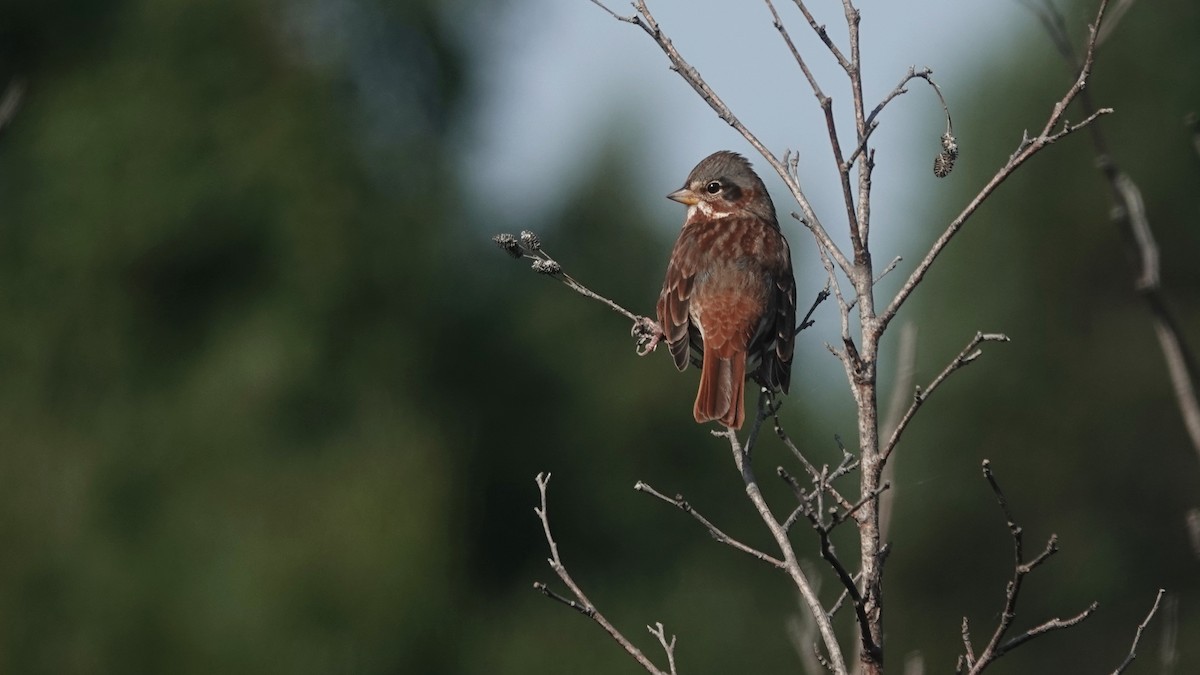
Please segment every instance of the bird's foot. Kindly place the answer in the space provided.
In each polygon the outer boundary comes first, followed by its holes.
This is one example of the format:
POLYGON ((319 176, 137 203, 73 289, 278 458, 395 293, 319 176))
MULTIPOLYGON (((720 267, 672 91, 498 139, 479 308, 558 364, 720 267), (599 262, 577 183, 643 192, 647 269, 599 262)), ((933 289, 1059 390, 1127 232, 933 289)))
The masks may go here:
POLYGON ((631 330, 631 335, 636 339, 636 351, 639 356, 644 356, 654 351, 663 337, 663 332, 658 323, 647 317, 638 317, 631 330))

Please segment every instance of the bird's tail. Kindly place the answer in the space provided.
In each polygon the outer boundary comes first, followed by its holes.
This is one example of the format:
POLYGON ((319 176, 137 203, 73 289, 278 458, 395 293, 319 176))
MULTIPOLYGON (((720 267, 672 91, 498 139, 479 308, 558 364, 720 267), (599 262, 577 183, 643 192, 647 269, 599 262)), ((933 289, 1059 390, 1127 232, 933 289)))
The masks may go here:
POLYGON ((745 351, 737 351, 728 358, 721 358, 715 355, 712 350, 705 350, 703 357, 700 385, 694 407, 694 418, 699 423, 716 420, 725 426, 734 429, 740 429, 744 421, 744 395, 746 360, 745 351))

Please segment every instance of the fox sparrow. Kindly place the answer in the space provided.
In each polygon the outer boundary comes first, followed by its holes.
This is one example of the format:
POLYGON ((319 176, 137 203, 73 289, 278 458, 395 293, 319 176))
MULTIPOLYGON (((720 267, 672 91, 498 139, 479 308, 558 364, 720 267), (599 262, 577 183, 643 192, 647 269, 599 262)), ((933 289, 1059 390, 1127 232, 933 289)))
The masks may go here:
POLYGON ((788 244, 781 232, 767 188, 742 155, 722 150, 704 159, 691 171, 683 187, 667 197, 688 206, 685 223, 671 253, 663 288, 657 304, 657 318, 678 370, 688 367, 692 350, 699 352, 702 371, 693 413, 697 422, 716 420, 726 427, 740 429, 744 421, 744 389, 747 376, 773 391, 788 392, 795 331, 795 287, 788 244))

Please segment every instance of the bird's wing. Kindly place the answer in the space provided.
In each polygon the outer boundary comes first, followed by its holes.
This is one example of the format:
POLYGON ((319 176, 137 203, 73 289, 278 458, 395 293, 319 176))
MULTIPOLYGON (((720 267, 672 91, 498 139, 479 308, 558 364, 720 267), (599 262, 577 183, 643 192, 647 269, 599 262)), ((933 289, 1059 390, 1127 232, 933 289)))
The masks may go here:
POLYGON ((781 254, 776 266, 776 272, 773 286, 769 291, 769 311, 766 330, 767 349, 774 351, 771 358, 764 358, 762 374, 770 387, 777 388, 785 393, 789 390, 796 329, 796 288, 792 269, 790 251, 786 240, 780 234, 781 254))
POLYGON ((694 237, 686 237, 682 232, 672 252, 662 290, 657 305, 657 314, 660 326, 668 343, 676 367, 681 371, 687 368, 689 361, 689 350, 692 330, 689 307, 694 284, 697 257, 694 237))

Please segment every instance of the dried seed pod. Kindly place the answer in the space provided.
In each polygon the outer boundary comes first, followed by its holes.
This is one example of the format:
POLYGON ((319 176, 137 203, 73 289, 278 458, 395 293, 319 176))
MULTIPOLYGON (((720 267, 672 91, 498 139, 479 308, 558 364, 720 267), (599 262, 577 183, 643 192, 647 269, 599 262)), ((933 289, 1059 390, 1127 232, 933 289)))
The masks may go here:
POLYGON ((942 152, 935 157, 933 169, 934 175, 939 178, 945 178, 953 169, 954 165, 959 153, 958 146, 955 138, 949 131, 941 137, 942 152))
POLYGON ((542 245, 539 237, 533 232, 529 230, 522 230, 519 235, 522 245, 530 251, 539 251, 542 245))
POLYGON ((518 259, 524 256, 516 237, 509 233, 502 233, 493 236, 491 240, 512 257, 518 259))

